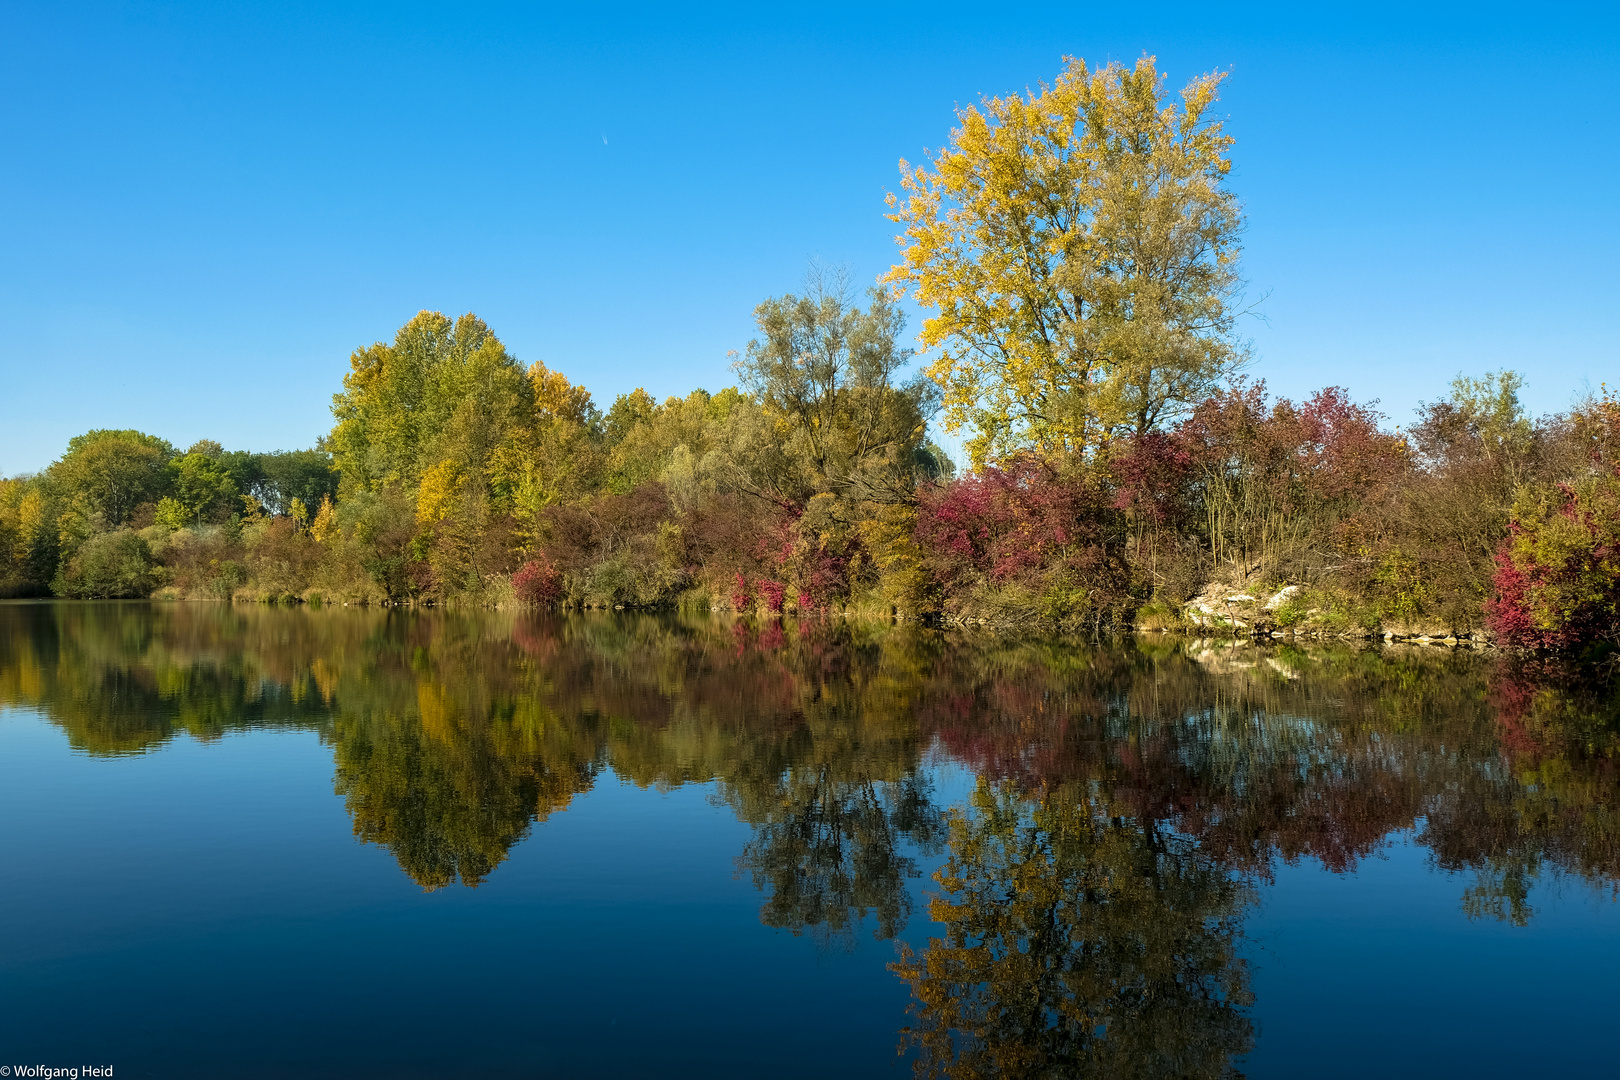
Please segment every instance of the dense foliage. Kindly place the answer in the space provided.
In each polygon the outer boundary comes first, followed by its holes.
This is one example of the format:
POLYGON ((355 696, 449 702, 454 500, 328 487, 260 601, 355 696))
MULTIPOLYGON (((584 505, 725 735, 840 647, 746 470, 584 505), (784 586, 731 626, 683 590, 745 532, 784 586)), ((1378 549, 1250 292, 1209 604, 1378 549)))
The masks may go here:
POLYGON ((1295 584, 1295 599, 1269 613, 1274 623, 1355 632, 1428 628, 1437 635, 1490 629, 1507 644, 1544 650, 1614 644, 1620 598, 1620 405, 1610 396, 1537 422, 1522 414, 1512 373, 1462 381, 1403 435, 1384 431, 1379 414, 1331 387, 1299 405, 1241 381, 1202 400, 1178 423, 1118 443, 1109 455, 1018 453, 961 476, 925 434, 934 399, 927 383, 897 384, 899 319, 879 294, 866 310, 827 294, 771 300, 759 312, 764 335, 738 364, 744 387, 657 402, 638 390, 601 413, 584 390, 539 364, 523 371, 477 319, 418 315, 390 345, 358 351, 333 435, 318 450, 256 455, 201 442, 184 453, 139 431, 90 431, 43 474, 0 482, 0 548, 6 593, 100 597, 169 596, 374 602, 692 606, 807 614, 831 609, 1090 629, 1158 618, 1171 623, 1199 590, 1264 592, 1295 584))
POLYGON ((1132 67, 1074 64, 1049 88, 964 109, 949 148, 902 177, 902 262, 863 299, 837 274, 813 273, 803 293, 767 298, 754 312, 759 335, 736 357, 737 386, 656 401, 642 389, 618 397, 604 413, 586 389, 544 364, 523 365, 480 318, 421 312, 384 341, 353 352, 328 436, 312 449, 261 455, 202 441, 185 451, 142 431, 91 430, 39 475, 0 481, 0 595, 168 596, 344 602, 692 606, 774 614, 838 611, 1092 629, 1121 624, 1265 626, 1338 633, 1494 634, 1513 646, 1557 651, 1615 644, 1620 588, 1620 420, 1608 395, 1539 421, 1524 414, 1513 372, 1461 379, 1401 434, 1336 387, 1296 404, 1236 375, 1240 213, 1227 183, 1231 142, 1212 113, 1221 78, 1197 77, 1174 102, 1150 57, 1132 67), (912 379, 897 291, 906 287, 933 314, 922 329, 932 362, 912 379), (967 438, 972 471, 962 474, 928 435, 935 416, 967 438))

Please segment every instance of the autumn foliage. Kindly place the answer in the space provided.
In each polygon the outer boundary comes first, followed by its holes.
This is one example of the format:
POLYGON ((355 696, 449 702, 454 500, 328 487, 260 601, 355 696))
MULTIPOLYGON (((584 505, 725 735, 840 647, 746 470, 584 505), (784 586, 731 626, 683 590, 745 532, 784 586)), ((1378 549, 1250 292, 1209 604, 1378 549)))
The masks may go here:
POLYGON ((1121 613, 1129 598, 1130 575, 1124 561, 1116 513, 1104 486, 1082 475, 1065 477, 1031 455, 1009 461, 1004 467, 988 466, 954 483, 924 492, 919 505, 916 539, 924 554, 924 563, 949 606, 981 602, 997 592, 1059 622, 1088 617, 1095 621, 1110 621, 1121 613))
POLYGON ((512 581, 514 592, 519 600, 527 604, 550 605, 559 600, 563 593, 561 574, 549 564, 536 560, 527 561, 513 576, 512 581))
POLYGON ((351 353, 329 432, 317 449, 255 455, 203 439, 185 452, 139 430, 88 431, 40 476, 0 481, 0 594, 146 595, 401 604, 715 609, 764 618, 826 612, 1070 631, 1137 625, 1299 629, 1330 634, 1493 634, 1506 645, 1545 652, 1620 643, 1620 406, 1608 396, 1556 417, 1528 417, 1514 372, 1460 378, 1403 430, 1338 386, 1292 401, 1242 378, 1241 202, 1230 187, 1233 141, 1217 108, 1222 74, 1197 75, 1176 95, 1150 56, 1131 65, 1072 62, 1050 85, 960 108, 949 146, 903 174, 890 206, 900 262, 864 293, 840 272, 814 268, 801 290, 766 298, 753 311, 757 335, 734 354, 735 386, 659 400, 639 388, 600 408, 587 389, 545 363, 522 363, 478 316, 421 311, 392 335, 351 353), (927 309, 920 358, 908 346, 901 292, 927 309), (929 436, 938 418, 963 438, 968 473, 929 436), (1206 606, 1274 599, 1241 621, 1206 606))
POLYGON ((1572 436, 1586 453, 1587 467, 1580 476, 1519 500, 1508 536, 1496 552, 1494 594, 1485 607, 1489 624, 1499 639, 1508 644, 1536 650, 1566 650, 1599 644, 1620 645, 1620 452, 1620 400, 1607 396, 1576 413, 1571 422, 1572 436))

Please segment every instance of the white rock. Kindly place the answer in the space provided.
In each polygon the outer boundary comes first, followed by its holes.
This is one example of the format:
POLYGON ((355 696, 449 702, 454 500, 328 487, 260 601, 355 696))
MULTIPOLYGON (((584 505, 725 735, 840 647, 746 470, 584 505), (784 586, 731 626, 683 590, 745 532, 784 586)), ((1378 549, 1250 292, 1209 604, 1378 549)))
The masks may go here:
POLYGON ((1272 610, 1301 592, 1301 587, 1297 585, 1288 585, 1281 589, 1267 600, 1264 606, 1266 610, 1272 610))

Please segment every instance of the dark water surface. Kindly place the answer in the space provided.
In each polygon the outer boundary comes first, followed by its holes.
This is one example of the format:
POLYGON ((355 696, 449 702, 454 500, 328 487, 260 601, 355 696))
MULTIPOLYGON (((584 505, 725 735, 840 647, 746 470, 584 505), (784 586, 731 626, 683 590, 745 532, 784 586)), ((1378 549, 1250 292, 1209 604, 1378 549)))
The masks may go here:
POLYGON ((1620 705, 1611 686, 1442 651, 1228 647, 1180 641, 1019 642, 847 624, 248 608, 208 605, 0 603, 0 1060, 6 1067, 114 1065, 116 1077, 621 1076, 1285 1077, 1615 1075, 1620 971, 1620 705))

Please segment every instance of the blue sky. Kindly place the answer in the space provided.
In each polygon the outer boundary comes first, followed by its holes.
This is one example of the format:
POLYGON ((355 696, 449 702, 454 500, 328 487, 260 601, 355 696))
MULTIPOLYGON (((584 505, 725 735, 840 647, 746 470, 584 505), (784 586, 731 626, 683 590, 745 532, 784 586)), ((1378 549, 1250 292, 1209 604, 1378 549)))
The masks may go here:
POLYGON ((602 405, 639 384, 659 396, 730 382, 726 353, 747 343, 756 302, 799 286, 810 258, 844 265, 865 282, 896 257, 882 196, 896 186, 896 162, 947 142, 955 105, 1052 79, 1066 54, 1101 61, 1155 54, 1174 85, 1211 68, 1232 71, 1221 107, 1237 140, 1232 182, 1248 211, 1245 271, 1265 319, 1249 321, 1257 377, 1293 397, 1336 383, 1402 422, 1458 375, 1509 366, 1526 374, 1531 408, 1555 411, 1620 372, 1614 333, 1620 218, 1616 189, 1620 17, 1604 6, 1424 7, 1045 5, 675 8, 446 4, 8 4, 0 9, 0 299, 1 475, 43 468, 78 431, 135 426, 185 445, 202 436, 255 450, 309 446, 323 431, 351 349, 390 335, 419 308, 479 313, 523 361, 542 360, 588 386, 602 405))

